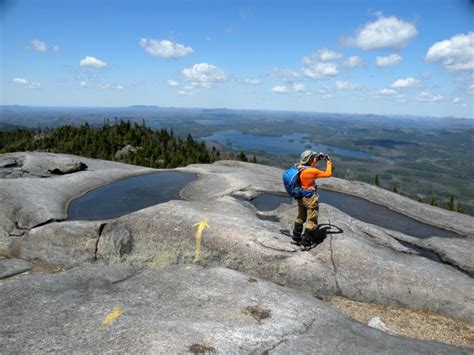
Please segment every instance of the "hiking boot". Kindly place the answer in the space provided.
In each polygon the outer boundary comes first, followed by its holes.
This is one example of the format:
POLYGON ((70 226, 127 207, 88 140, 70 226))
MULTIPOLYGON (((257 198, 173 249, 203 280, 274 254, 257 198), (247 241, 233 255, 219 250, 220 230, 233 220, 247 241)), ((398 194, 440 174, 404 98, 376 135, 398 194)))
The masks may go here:
POLYGON ((312 243, 313 244, 315 237, 315 230, 311 230, 305 229, 303 236, 302 234, 301 243, 303 249, 304 247, 307 251, 308 249, 306 248, 311 247, 312 243))
POLYGON ((293 231, 293 235, 291 243, 300 247, 302 239, 301 237, 303 230, 303 224, 301 224, 295 223, 294 226, 293 231))

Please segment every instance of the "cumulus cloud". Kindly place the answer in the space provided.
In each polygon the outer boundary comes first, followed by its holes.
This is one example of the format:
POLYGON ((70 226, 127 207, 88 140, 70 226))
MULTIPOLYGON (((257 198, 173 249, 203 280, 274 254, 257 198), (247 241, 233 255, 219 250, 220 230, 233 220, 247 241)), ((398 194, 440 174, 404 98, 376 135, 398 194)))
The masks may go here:
POLYGON ((59 46, 57 45, 51 46, 53 47, 48 47, 44 41, 38 39, 34 39, 30 41, 28 48, 38 52, 41 53, 46 53, 48 50, 54 52, 58 52, 59 50, 59 46))
POLYGON ((363 61, 361 57, 357 56, 351 56, 344 62, 344 66, 348 68, 355 68, 363 66, 363 61))
POLYGON ((30 89, 39 89, 41 85, 39 82, 31 82, 23 78, 14 78, 13 80, 12 78, 12 83, 30 89))
POLYGON ((308 56, 304 56, 302 60, 303 65, 304 64, 310 64, 315 61, 332 61, 338 59, 342 57, 342 55, 331 50, 326 48, 324 48, 314 52, 308 56))
POLYGON ((179 86, 178 82, 177 82, 173 80, 168 80, 167 83, 168 86, 173 87, 177 87, 179 86))
POLYGON ((338 72, 337 64, 332 62, 314 62, 310 63, 306 63, 303 69, 303 74, 308 77, 313 79, 322 80, 328 79, 331 77, 338 75, 339 71, 338 72))
POLYGON ((417 95, 416 99, 419 101, 426 102, 438 102, 444 99, 444 97, 440 95, 435 95, 431 93, 425 92, 421 92, 421 93, 417 95))
POLYGON ((345 81, 337 81, 335 85, 338 90, 359 90, 362 88, 361 85, 357 84, 355 84, 345 81))
POLYGON ((177 58, 186 56, 194 53, 193 48, 177 43, 167 40, 162 40, 141 38, 139 42, 140 46, 148 53, 153 56, 165 58, 177 58))
POLYGON ((100 69, 105 68, 107 64, 103 61, 91 56, 86 56, 86 57, 80 60, 80 66, 83 67, 91 67, 100 69))
POLYGON ((456 104, 462 104, 463 102, 461 98, 456 97, 456 98, 453 99, 453 103, 456 104))
POLYGON ((288 92, 288 88, 284 85, 279 85, 274 87, 273 87, 271 91, 274 93, 283 94, 289 93, 288 92))
POLYGON ((381 90, 380 89, 379 94, 386 96, 393 96, 397 94, 397 91, 392 89, 385 88, 381 90))
POLYGON ((414 24, 400 19, 394 16, 386 17, 381 13, 377 13, 378 18, 376 21, 368 23, 356 32, 355 36, 344 39, 342 44, 358 47, 364 50, 373 50, 389 48, 398 49, 406 46, 418 33, 418 32, 414 24))
POLYGON ((289 83, 293 83, 299 80, 300 76, 300 74, 293 70, 289 69, 275 67, 270 70, 269 75, 283 80, 284 82, 289 83))
POLYGON ((303 83, 294 83, 293 86, 293 90, 296 92, 304 92, 306 91, 305 87, 303 83))
POLYGON ((245 84, 252 85, 259 85, 261 82, 261 80, 259 79, 245 78, 244 81, 245 84))
POLYGON ((392 54, 388 56, 377 56, 376 59, 376 66, 382 68, 380 67, 385 67, 395 65, 401 62, 402 58, 400 55, 396 54, 392 54))
POLYGON ((391 83, 391 88, 398 89, 402 88, 406 88, 411 87, 419 83, 420 81, 412 77, 410 77, 403 79, 399 79, 392 84, 391 83))
POLYGON ((191 67, 183 69, 182 73, 186 80, 192 82, 195 86, 199 86, 208 88, 212 86, 212 84, 219 82, 227 81, 229 78, 227 74, 223 70, 218 67, 211 64, 205 63, 199 63, 201 64, 196 64, 191 67))
POLYGON ((426 62, 438 62, 442 64, 446 70, 452 72, 474 70, 474 32, 470 32, 467 34, 457 34, 449 39, 434 43, 429 49, 425 57, 426 62))
POLYGON ((88 86, 86 81, 81 81, 80 83, 80 87, 83 88, 89 87, 88 86))
POLYGON ((45 43, 45 42, 42 41, 37 39, 35 39, 30 42, 30 48, 38 52, 44 53, 47 51, 47 47, 45 43))

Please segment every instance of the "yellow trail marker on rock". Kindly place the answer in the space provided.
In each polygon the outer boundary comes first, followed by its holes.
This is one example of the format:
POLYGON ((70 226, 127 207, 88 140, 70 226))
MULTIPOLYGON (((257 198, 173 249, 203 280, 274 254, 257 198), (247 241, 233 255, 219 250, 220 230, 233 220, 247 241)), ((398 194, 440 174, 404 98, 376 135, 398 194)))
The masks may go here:
POLYGON ((109 313, 104 319, 102 323, 100 328, 101 330, 105 330, 118 318, 123 314, 123 308, 118 306, 114 306, 113 308, 112 306, 112 312, 109 313))
POLYGON ((202 221, 193 225, 194 227, 197 226, 198 226, 198 228, 196 236, 195 257, 195 261, 197 261, 200 259, 201 245, 201 239, 204 228, 209 228, 209 225, 207 221, 202 221))

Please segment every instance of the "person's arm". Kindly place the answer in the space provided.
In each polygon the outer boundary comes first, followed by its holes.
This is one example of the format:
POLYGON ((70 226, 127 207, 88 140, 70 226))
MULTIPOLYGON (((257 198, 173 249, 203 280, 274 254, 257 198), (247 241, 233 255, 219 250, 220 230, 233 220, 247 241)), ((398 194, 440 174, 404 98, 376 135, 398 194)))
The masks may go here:
POLYGON ((304 171, 306 176, 311 179, 322 178, 326 178, 331 176, 332 174, 332 163, 329 159, 327 162, 327 166, 325 171, 320 170, 316 168, 308 168, 304 171))

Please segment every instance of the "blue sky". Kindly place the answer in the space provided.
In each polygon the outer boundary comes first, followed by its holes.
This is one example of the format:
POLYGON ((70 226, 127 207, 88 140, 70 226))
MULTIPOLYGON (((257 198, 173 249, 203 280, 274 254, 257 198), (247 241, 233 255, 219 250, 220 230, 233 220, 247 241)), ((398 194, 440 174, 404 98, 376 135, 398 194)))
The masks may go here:
POLYGON ((1 65, 1 104, 58 106, 124 106, 138 104, 184 107, 215 107, 355 113, 398 114, 473 117, 474 81, 474 6, 470 0, 400 1, 170 1, 98 1, 6 0, 0 5, 2 46, 1 65))

